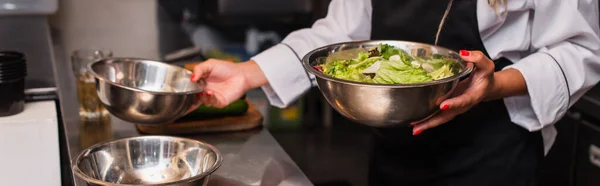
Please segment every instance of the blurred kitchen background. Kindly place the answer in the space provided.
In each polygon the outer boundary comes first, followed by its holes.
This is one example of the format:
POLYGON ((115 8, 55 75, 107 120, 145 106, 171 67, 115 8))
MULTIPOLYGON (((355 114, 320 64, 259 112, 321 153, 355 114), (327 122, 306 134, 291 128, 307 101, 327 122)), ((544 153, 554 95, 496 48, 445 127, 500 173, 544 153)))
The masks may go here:
MULTIPOLYGON (((82 48, 97 47, 111 49, 115 56, 146 58, 171 62, 176 64, 186 61, 199 61, 209 57, 224 57, 235 60, 244 61, 253 55, 277 43, 293 30, 308 27, 316 20, 326 15, 329 0, 99 0, 36 0, 22 1, 0 0, 0 49, 12 49, 25 52, 29 59, 27 83, 28 88, 56 87, 55 77, 69 75, 53 73, 62 68, 71 68, 60 61, 67 60, 72 51, 82 48), (28 3, 30 8, 18 9, 28 3)), ((369 141, 368 130, 357 124, 346 122, 325 103, 315 87, 293 106, 285 109, 270 107, 261 90, 255 90, 249 93, 261 110, 265 118, 265 126, 300 168, 315 185, 366 185, 369 141)), ((600 141, 600 88, 595 88, 573 107, 567 116, 557 124, 559 136, 547 159, 547 165, 541 172, 545 182, 541 185, 560 186, 600 186, 600 141)))

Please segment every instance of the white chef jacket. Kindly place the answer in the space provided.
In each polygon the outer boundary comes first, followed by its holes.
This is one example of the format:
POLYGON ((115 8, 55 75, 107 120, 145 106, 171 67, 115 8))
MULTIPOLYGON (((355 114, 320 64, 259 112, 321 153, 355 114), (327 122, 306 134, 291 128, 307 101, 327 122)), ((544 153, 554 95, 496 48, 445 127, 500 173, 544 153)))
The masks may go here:
MULTIPOLYGON (((505 68, 514 68, 521 72, 527 84, 528 95, 503 98, 512 122, 530 131, 542 130, 546 154, 556 138, 556 131, 553 125, 563 116, 569 107, 600 80, 600 63, 599 14, 597 0, 508 0, 508 8, 500 7, 497 13, 488 5, 487 0, 479 0, 477 4, 477 16, 481 38, 492 60, 505 57, 515 63, 505 68), (502 16, 508 10, 506 17, 502 16)), ((302 29, 291 33, 282 42, 289 46, 277 45, 253 57, 266 76, 269 84, 262 87, 272 105, 279 107, 286 107, 311 87, 315 85, 313 76, 306 73, 295 53, 301 57, 315 48, 330 44, 355 40, 369 40, 371 32, 371 15, 372 11, 371 0, 332 0, 326 17, 315 22, 311 28, 302 29)))

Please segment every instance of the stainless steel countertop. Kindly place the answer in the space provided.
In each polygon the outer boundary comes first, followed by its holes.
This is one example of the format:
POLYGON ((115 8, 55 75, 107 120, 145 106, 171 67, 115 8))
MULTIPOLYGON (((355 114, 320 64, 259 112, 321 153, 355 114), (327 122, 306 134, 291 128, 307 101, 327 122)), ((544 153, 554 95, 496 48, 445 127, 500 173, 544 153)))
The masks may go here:
MULTIPOLYGON (((250 185, 313 185, 305 175, 266 129, 257 129, 248 131, 186 136, 182 136, 207 142, 215 146, 222 152, 224 159, 222 166, 214 173, 209 182, 213 186, 224 186, 233 185, 237 186, 250 185)), ((79 119, 78 108, 74 78, 71 74, 69 63, 60 46, 54 45, 56 62, 55 68, 63 121, 69 157, 72 163, 80 151, 98 142, 119 138, 142 135, 136 129, 134 124, 128 123, 113 117, 109 123, 90 123, 82 124, 79 119)), ((83 181, 72 175, 76 186, 85 185, 83 181)), ((262 101, 254 99, 253 101, 262 101)))

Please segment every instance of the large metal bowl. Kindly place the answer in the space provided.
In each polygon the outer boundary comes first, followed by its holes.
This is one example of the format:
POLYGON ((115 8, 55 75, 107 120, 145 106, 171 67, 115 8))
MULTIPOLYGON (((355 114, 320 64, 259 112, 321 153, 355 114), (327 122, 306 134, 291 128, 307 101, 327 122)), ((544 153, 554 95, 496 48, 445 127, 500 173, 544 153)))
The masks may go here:
POLYGON ((159 124, 167 124, 183 116, 188 109, 199 99, 198 93, 203 91, 203 84, 194 83, 190 81, 191 71, 185 69, 180 67, 150 60, 130 58, 107 58, 92 63, 88 66, 90 73, 95 77, 97 94, 100 100, 109 112, 122 120, 138 124, 144 124, 148 125, 159 124))
POLYGON ((211 174, 218 169, 222 162, 222 155, 215 147, 206 143, 190 139, 164 136, 142 136, 121 139, 95 145, 84 150, 77 156, 73 167, 73 171, 76 176, 84 181, 89 185, 122 185, 173 186, 178 185, 187 186, 206 185, 211 174))
POLYGON ((439 111, 439 103, 449 97, 461 78, 469 74, 473 69, 473 64, 464 62, 457 53, 448 49, 436 46, 420 43, 400 41, 385 41, 362 41, 339 43, 318 48, 303 56, 302 63, 305 69, 316 77, 317 85, 327 101, 333 108, 344 116, 356 122, 375 127, 390 127, 407 125, 411 122, 426 119, 439 111), (388 85, 364 83, 344 80, 332 77, 315 70, 312 66, 323 63, 327 60, 355 58, 359 51, 376 46, 382 43, 386 43, 402 49, 415 56, 429 57, 433 54, 437 54, 452 58, 456 60, 459 73, 451 77, 439 80, 424 83, 412 84, 402 84, 388 85))

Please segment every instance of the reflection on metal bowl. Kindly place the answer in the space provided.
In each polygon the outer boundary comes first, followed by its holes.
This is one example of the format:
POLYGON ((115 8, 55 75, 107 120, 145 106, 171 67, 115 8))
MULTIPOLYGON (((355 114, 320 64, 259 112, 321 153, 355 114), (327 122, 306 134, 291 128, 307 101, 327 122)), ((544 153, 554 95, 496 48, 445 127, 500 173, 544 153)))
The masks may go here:
POLYGON ((90 64, 88 68, 95 78, 96 84, 96 89, 100 100, 109 112, 119 118, 126 121, 138 124, 167 124, 183 116, 188 109, 199 99, 198 93, 203 91, 203 82, 200 84, 189 81, 192 72, 186 69, 160 62, 141 59, 125 58, 106 58, 90 64))
POLYGON ((186 185, 205 185, 208 181, 209 176, 220 167, 222 160, 221 154, 214 146, 198 141, 189 139, 164 136, 142 136, 121 139, 95 145, 87 149, 82 151, 76 159, 73 167, 73 171, 78 178, 82 179, 90 185, 146 185, 150 186, 157 185, 165 186, 186 185))
POLYGON ((473 64, 462 61, 456 52, 440 47, 419 43, 400 41, 381 41, 361 41, 341 43, 325 46, 314 50, 305 55, 302 61, 304 68, 316 77, 317 84, 321 92, 332 107, 344 116, 356 122, 375 127, 405 126, 412 122, 422 120, 431 116, 439 110, 439 103, 449 97, 461 78, 467 76, 473 69, 473 64), (456 59, 459 73, 451 77, 424 83, 412 84, 399 84, 391 85, 363 83, 343 80, 332 77, 315 70, 312 66, 322 63, 332 54, 344 51, 341 58, 352 58, 356 56, 358 51, 377 46, 382 42, 404 50, 415 56, 424 57, 430 57, 433 53, 456 59))

